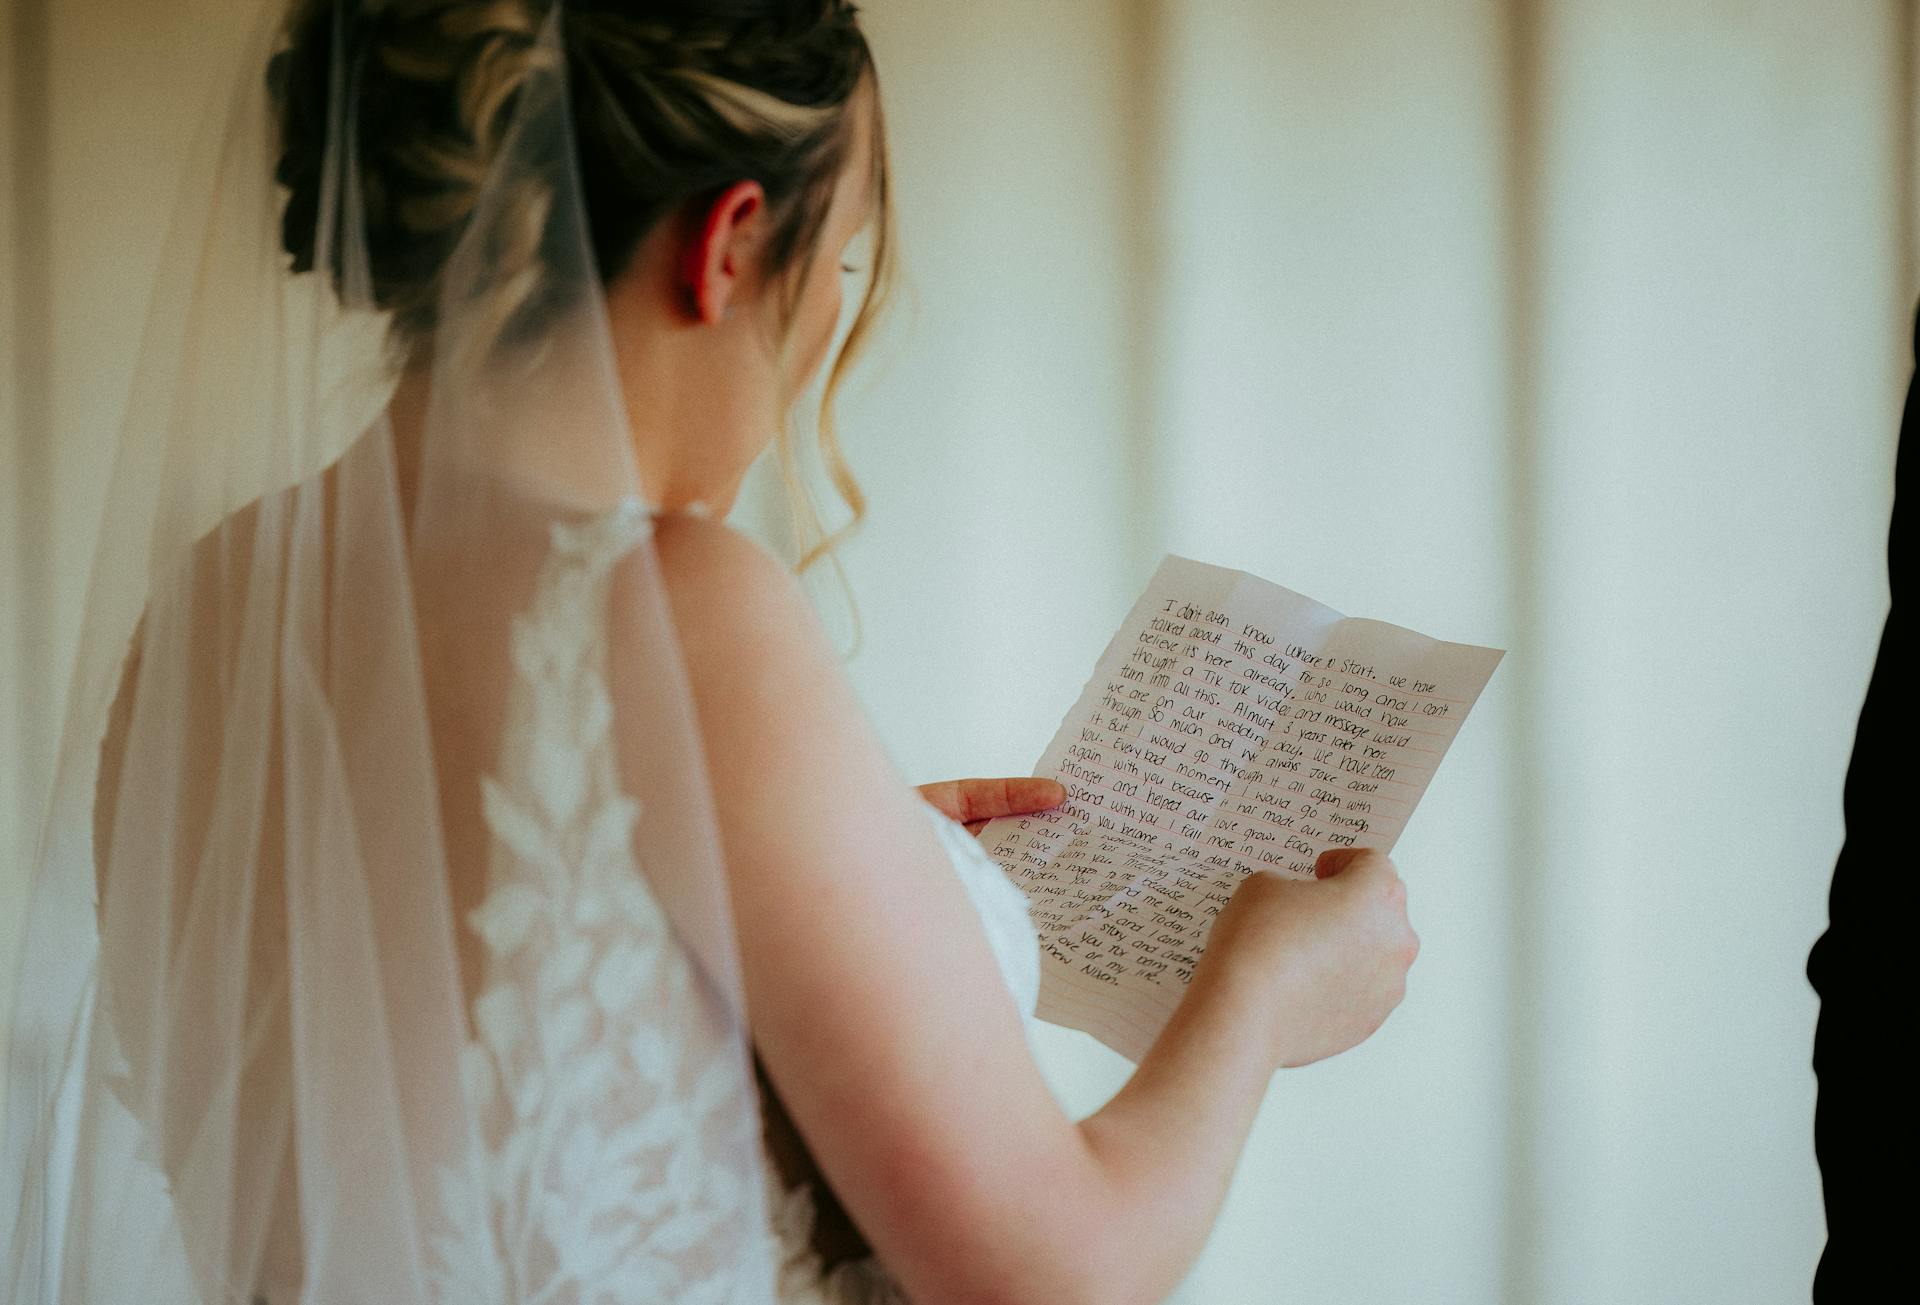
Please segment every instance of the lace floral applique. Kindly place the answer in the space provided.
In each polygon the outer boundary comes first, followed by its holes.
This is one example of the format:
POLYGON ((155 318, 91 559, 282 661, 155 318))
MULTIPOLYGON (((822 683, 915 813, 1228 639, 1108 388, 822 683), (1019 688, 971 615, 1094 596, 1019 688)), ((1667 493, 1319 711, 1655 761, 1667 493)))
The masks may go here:
POLYGON ((479 1037, 464 1049, 460 1068, 475 1131, 463 1161, 441 1171, 438 1196, 446 1231, 431 1242, 429 1270, 436 1299, 449 1305, 602 1305, 631 1301, 720 1302, 767 1297, 774 1254, 756 1190, 753 1085, 725 1015, 714 1010, 641 873, 631 841, 639 804, 619 790, 605 664, 609 575, 651 527, 641 504, 631 501, 579 526, 558 526, 531 605, 512 630, 514 682, 497 774, 483 782, 484 813, 493 841, 487 897, 468 919, 487 947, 489 977, 472 1010, 479 1037))

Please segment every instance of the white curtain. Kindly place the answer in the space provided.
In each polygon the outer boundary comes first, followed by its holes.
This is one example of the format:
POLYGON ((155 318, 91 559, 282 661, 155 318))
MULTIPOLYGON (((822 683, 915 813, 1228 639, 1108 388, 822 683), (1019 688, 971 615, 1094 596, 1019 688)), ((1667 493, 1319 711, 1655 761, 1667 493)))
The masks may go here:
MULTIPOLYGON (((1511 650, 1398 849, 1424 945, 1406 1004, 1371 1043, 1328 1064, 1279 1075, 1212 1242, 1178 1299, 1189 1302, 1789 1303, 1804 1300, 1824 1233, 1811 1141, 1813 997, 1802 976, 1840 838, 1840 781, 1887 594, 1881 559, 1914 293, 1913 19, 1908 5, 1736 0, 1522 0, 1390 5, 1329 0, 871 0, 867 17, 885 81, 911 295, 842 404, 850 452, 875 506, 846 555, 865 635, 851 672, 911 779, 1027 770, 1162 551, 1248 568, 1348 611, 1511 650)), ((184 72, 212 28, 186 33, 112 0, 13 0, 45 12, 44 40, 7 44, 0 308, 47 329, 47 377, 21 376, 35 341, 3 334, 10 581, 7 657, 11 874, 59 696, 45 691, 73 629, 100 478, 167 195, 167 170, 198 107, 184 72), (43 178, 18 105, 45 85, 43 178)), ((1088 1110, 1121 1080, 1125 1065, 1079 1035, 1051 1031, 1040 1048, 1063 1100, 1088 1110)), ((778 538, 777 490, 762 476, 740 519, 778 538)), ((14 920, 18 885, 0 888, 0 924, 14 920)))

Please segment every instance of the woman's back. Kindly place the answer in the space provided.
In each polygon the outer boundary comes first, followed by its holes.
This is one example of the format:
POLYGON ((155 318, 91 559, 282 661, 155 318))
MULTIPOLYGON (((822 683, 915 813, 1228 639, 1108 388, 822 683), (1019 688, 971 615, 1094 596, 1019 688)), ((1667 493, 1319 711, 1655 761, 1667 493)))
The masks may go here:
MULTIPOLYGON (((529 501, 496 513, 495 561, 479 584, 413 591, 419 675, 431 713, 446 907, 438 905, 433 866, 392 860, 364 836, 348 858, 398 907, 447 923, 460 941, 458 994, 469 1040, 457 1055, 471 1133, 431 1163, 435 1209, 421 1218, 432 1299, 487 1299, 483 1284, 509 1281, 537 1295, 593 1262, 610 1271, 662 1236, 700 1262, 701 1228, 767 1227, 762 1264, 776 1266, 781 1300, 886 1299, 895 1289, 858 1240, 830 1235, 850 1227, 776 1096, 765 1093, 767 1136, 751 1139, 769 1207, 762 1216, 739 1168, 741 1100, 751 1098, 722 998, 656 896, 639 849, 676 857, 701 837, 698 784, 672 784, 703 769, 697 748, 661 767, 643 742, 684 723, 692 694, 655 687, 615 703, 613 649, 637 660, 639 584, 616 584, 622 568, 649 567, 654 520, 632 499, 598 515, 558 522, 529 501)), ((296 1299, 304 1270, 293 1102, 335 1071, 293 1045, 294 980, 318 995, 354 985, 355 949, 302 947, 301 892, 288 888, 285 739, 263 739, 260 768, 208 767, 195 755, 220 756, 242 648, 224 622, 187 619, 164 667, 142 633, 103 742, 98 812, 115 812, 128 766, 159 765, 179 771, 169 866, 99 830, 102 921, 117 919, 139 883, 170 880, 183 890, 159 989, 167 994, 166 1042, 135 1058, 124 1100, 157 1130, 187 1225, 204 1231, 229 1222, 233 1274, 269 1302, 296 1299), (137 687, 144 676, 186 679, 185 756, 151 751, 137 687), (245 1062, 230 1091, 214 1086, 232 1063, 192 1047, 236 981, 247 991, 245 1062), (224 1129, 241 1163, 219 1209, 195 1209, 181 1180, 224 1129), (252 937, 242 975, 209 973, 189 918, 214 912, 252 937), (259 835, 251 860, 210 843, 206 812, 250 804, 259 835), (256 1229, 232 1228, 238 1210, 259 1211, 256 1229)), ((1037 951, 1022 897, 955 824, 923 808, 1022 1014, 1031 1015, 1038 986, 1037 951)), ((284 569, 286 557, 255 557, 261 517, 298 512, 299 488, 237 514, 195 549, 196 602, 244 613, 258 567, 284 569)), ((333 527, 317 533, 332 584, 313 613, 348 667, 384 636, 354 623, 379 617, 350 567, 355 545, 333 527)), ((106 953, 103 974, 114 1025, 133 1023, 144 986, 128 950, 106 953)), ((432 1046, 446 1011, 387 997, 388 1042, 432 1046)), ((690 1298, 696 1285, 669 1279, 671 1261, 650 1253, 648 1298, 690 1298)), ((681 902, 693 938, 713 921, 683 870, 681 902)), ((329 895, 354 893, 353 875, 312 865, 329 895)), ((338 469, 308 487, 325 515, 336 497, 338 469)), ((348 476, 383 454, 372 437, 348 454, 348 476)), ((369 901, 365 938, 419 927, 373 920, 369 901)), ((160 603, 144 629, 176 629, 177 615, 160 603)), ((325 686, 338 713, 351 676, 325 686)), ((767 630, 759 652, 779 649, 788 632, 767 630)), ((668 533, 721 529, 676 521, 668 533)), ((355 787, 345 754, 335 781, 355 787)), ((257 664, 295 668, 252 648, 257 664)), ((298 683, 255 690, 298 696, 298 683)))
POLYGON ((315 1233, 356 1240, 351 1271, 401 1272, 443 1300, 522 1299, 610 1272, 647 1298, 752 1295, 721 1277, 770 1273, 770 1253, 741 1255, 742 1229, 761 1227, 752 1086, 727 988, 685 942, 715 924, 698 868, 681 871, 679 908, 695 916, 682 937, 640 867, 643 840, 664 856, 683 852, 701 816, 663 817, 688 796, 659 777, 698 771, 697 749, 644 760, 649 777, 625 777, 607 668, 613 581, 652 528, 638 502, 570 521, 500 495, 486 575, 425 588, 357 569, 363 524, 334 519, 340 476, 380 476, 385 442, 369 436, 323 477, 239 512, 195 547, 183 611, 163 591, 149 609, 102 747, 99 856, 106 1022, 126 1044, 118 1100, 152 1136, 201 1271, 281 1300, 312 1278, 315 1233), (427 711, 361 698, 363 684, 415 680, 427 711), (276 592, 262 577, 287 574, 300 547, 299 570, 328 577, 316 593, 276 592), (306 512, 325 524, 283 536, 261 526, 306 512), (111 945, 157 919, 170 921, 145 944, 111 945), (386 659, 410 661, 413 676, 366 675, 386 659), (326 631, 315 644, 287 637, 299 628, 326 631), (168 903, 147 901, 152 885, 170 885, 168 903), (633 793, 651 787, 663 819, 633 793), (341 1217, 315 1220, 317 1197, 341 1217))

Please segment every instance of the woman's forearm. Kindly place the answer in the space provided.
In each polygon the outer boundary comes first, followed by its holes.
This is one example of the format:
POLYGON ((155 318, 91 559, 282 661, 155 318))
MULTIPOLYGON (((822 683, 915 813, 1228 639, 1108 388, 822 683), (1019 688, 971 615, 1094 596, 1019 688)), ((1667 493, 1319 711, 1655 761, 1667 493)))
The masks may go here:
POLYGON ((1179 1282, 1206 1239, 1274 1068, 1306 1064, 1340 1053, 1370 1036, 1400 1001, 1419 943, 1406 920, 1404 885, 1391 861, 1378 851, 1360 850, 1325 855, 1312 882, 1259 873, 1244 880, 1213 925, 1201 964, 1182 1002, 1123 1090, 1078 1128, 1093 1181, 1101 1241, 1132 1269, 1108 1284, 1111 1298, 1158 1301, 1179 1282))
POLYGON ((1266 1025, 1265 997, 1230 967, 1202 965, 1176 1011, 1124 1087, 1100 1110, 1080 1123, 1081 1134, 1110 1194, 1113 1225, 1100 1240, 1123 1251, 1128 1272, 1112 1283, 1128 1300, 1160 1301, 1178 1284, 1205 1243, 1276 1064, 1266 1025))

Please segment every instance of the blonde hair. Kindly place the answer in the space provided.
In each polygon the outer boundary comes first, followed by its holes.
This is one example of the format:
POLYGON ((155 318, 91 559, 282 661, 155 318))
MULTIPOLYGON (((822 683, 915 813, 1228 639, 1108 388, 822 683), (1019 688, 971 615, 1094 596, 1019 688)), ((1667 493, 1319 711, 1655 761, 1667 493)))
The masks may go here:
POLYGON ((878 75, 849 0, 567 0, 558 16, 559 46, 540 40, 554 0, 295 0, 284 45, 268 69, 283 150, 275 174, 288 191, 281 236, 296 271, 325 270, 342 296, 388 312, 394 352, 404 361, 431 343, 479 365, 503 345, 534 343, 580 284, 554 272, 578 236, 554 215, 557 173, 576 161, 542 156, 538 169, 502 179, 494 173, 509 124, 570 125, 582 196, 599 284, 618 278, 649 231, 746 176, 762 182, 771 223, 764 269, 777 290, 783 383, 800 293, 854 134, 848 110, 863 83, 870 85, 873 265, 850 329, 830 363, 818 418, 818 448, 824 471, 851 516, 830 533, 807 490, 786 413, 775 442, 795 521, 799 571, 828 556, 865 516, 866 500, 840 446, 833 408, 841 385, 868 342, 894 284, 895 243, 878 75), (481 293, 461 306, 462 339, 436 340, 452 261, 472 227, 484 187, 490 187, 481 293), (349 271, 339 226, 321 217, 338 209, 344 169, 326 167, 329 131, 346 131, 364 226, 364 278, 349 271), (337 80, 344 77, 358 116, 342 125, 328 120, 337 80))

